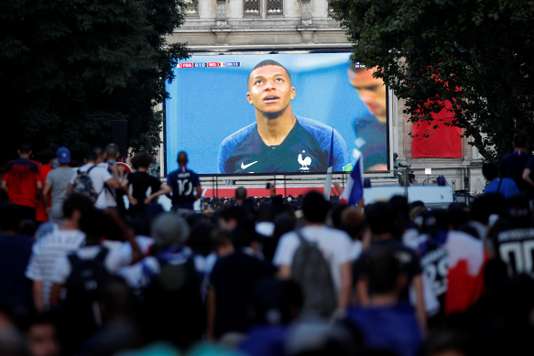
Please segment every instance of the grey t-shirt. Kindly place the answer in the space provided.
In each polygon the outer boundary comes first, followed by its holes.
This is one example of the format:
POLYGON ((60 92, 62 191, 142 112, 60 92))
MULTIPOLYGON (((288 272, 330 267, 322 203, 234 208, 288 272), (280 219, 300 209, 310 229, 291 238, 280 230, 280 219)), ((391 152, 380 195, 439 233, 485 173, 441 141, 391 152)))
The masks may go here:
POLYGON ((51 208, 50 217, 53 219, 60 219, 62 216, 62 206, 66 196, 67 191, 69 184, 73 178, 76 173, 75 169, 68 167, 59 167, 51 171, 50 171, 47 177, 47 182, 51 187, 51 208))

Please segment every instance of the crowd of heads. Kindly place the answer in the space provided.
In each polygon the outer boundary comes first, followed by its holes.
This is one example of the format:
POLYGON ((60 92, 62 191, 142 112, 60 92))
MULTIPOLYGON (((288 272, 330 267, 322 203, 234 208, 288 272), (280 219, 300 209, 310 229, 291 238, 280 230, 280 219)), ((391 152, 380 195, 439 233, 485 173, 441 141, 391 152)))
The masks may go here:
MULTIPOLYGON (((100 207, 88 195, 70 191, 63 197, 61 219, 42 223, 28 218, 27 209, 8 201, 0 206, 0 355, 127 355, 192 353, 270 355, 433 355, 521 354, 532 348, 534 297, 532 247, 534 242, 533 201, 523 193, 506 199, 502 194, 488 193, 478 196, 470 205, 455 203, 445 206, 426 206, 422 201, 408 202, 403 195, 361 206, 349 206, 339 201, 327 201, 321 192, 311 191, 300 197, 249 197, 245 187, 238 187, 233 198, 203 198, 200 212, 181 208, 166 212, 156 201, 148 199, 142 208, 100 207)), ((107 163, 106 180, 123 178, 126 197, 133 198, 133 183, 152 188, 143 194, 174 194, 147 179, 152 157, 142 152, 130 160, 134 171, 118 177, 113 165, 118 160, 118 147, 109 146, 107 150, 93 149, 88 161, 107 163)), ((69 165, 70 153, 64 147, 57 150, 58 166, 69 165)), ((187 173, 187 155, 179 153, 180 172, 187 173)), ((29 160, 31 151, 21 147, 19 158, 29 160)), ((493 168, 485 165, 484 174, 494 174, 493 168)), ((14 184, 7 181, 8 196, 14 184)), ((72 172, 72 180, 82 173, 72 172)))

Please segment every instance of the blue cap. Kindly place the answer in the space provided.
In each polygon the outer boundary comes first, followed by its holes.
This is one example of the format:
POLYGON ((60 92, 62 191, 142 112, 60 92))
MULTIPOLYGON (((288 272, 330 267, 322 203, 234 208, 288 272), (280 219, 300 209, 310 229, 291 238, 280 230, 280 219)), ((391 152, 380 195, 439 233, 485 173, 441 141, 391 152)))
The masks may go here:
POLYGON ((56 154, 58 161, 61 164, 66 164, 70 163, 71 159, 71 155, 70 150, 66 147, 62 146, 57 149, 56 154))

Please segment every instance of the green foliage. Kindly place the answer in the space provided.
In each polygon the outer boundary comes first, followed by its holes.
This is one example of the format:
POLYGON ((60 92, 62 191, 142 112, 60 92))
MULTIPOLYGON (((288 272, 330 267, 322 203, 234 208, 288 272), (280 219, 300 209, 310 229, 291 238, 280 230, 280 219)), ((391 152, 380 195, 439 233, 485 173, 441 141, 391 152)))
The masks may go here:
POLYGON ((181 0, 124 0, 116 1, 94 0, 5 0, 0 7, 0 80, 2 84, 3 114, 0 136, 0 161, 13 156, 15 146, 23 141, 33 143, 34 151, 66 144, 76 152, 85 152, 91 145, 109 143, 111 139, 110 120, 127 119, 130 145, 136 148, 155 149, 159 143, 159 135, 162 121, 160 112, 154 112, 153 107, 164 101, 163 80, 170 77, 172 68, 178 59, 188 55, 181 44, 170 45, 165 42, 165 36, 182 23, 181 0))
POLYGON ((368 66, 378 66, 380 70, 379 76, 393 89, 398 97, 406 100, 406 111, 414 121, 430 119, 430 113, 441 110, 441 100, 451 100, 456 116, 455 125, 463 128, 465 134, 487 159, 496 157, 511 149, 513 135, 517 132, 534 132, 533 108, 534 102, 534 33, 531 26, 534 20, 534 1, 493 0, 332 0, 338 18, 354 44, 354 58, 368 66))

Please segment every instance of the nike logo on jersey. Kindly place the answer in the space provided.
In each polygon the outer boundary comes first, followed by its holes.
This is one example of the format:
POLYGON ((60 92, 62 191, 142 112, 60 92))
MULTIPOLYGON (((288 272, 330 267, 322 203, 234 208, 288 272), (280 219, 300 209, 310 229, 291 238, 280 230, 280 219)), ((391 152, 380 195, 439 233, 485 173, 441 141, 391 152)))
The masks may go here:
POLYGON ((257 163, 259 162, 257 161, 253 161, 253 162, 246 164, 243 162, 241 162, 241 169, 244 170, 248 168, 257 163))

